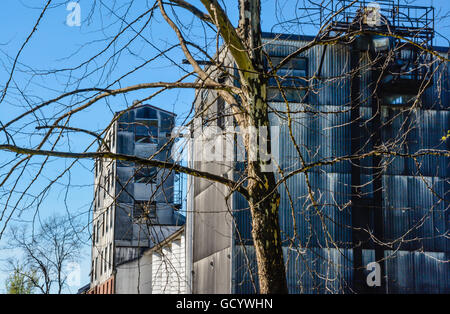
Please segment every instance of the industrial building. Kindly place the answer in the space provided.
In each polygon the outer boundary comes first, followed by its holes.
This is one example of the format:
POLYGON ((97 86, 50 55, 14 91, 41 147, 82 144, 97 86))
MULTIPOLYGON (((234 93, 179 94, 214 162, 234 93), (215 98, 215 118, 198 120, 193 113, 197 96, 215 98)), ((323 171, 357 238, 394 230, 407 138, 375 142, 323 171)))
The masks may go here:
MULTIPOLYGON (((167 238, 177 240, 180 236, 186 218, 178 212, 180 208, 180 179, 173 171, 138 165, 118 160, 99 160, 95 163, 95 189, 93 206, 92 259, 91 281, 89 293, 152 293, 152 276, 159 277, 161 271, 166 271, 160 264, 165 262, 166 258, 163 252, 167 251, 167 246, 161 246, 167 238), (160 259, 159 264, 155 262, 152 274, 152 257, 160 259), (174 239, 174 235, 179 237, 174 239)), ((99 149, 117 153, 171 162, 171 133, 175 123, 175 114, 150 105, 139 105, 129 109, 116 113, 104 137, 104 141, 99 149)))
MULTIPOLYGON (((433 47, 434 8, 398 5, 397 1, 379 1, 378 15, 370 16, 368 3, 361 1, 357 10, 342 10, 334 6, 333 35, 363 29, 367 33, 330 45, 315 45, 298 55, 277 72, 286 95, 281 94, 274 79, 269 79, 270 120, 279 131, 271 142, 273 151, 279 151, 278 165, 286 173, 300 167, 298 153, 290 137, 287 123, 285 98, 289 102, 294 137, 307 164, 323 159, 369 153, 375 146, 396 150, 398 156, 372 156, 315 167, 308 172, 309 180, 319 208, 313 207, 308 197, 307 184, 303 173, 292 176, 281 186, 280 223, 290 293, 450 293, 450 255, 448 202, 450 170, 449 159, 442 156, 421 156, 409 159, 407 155, 424 149, 449 150, 449 144, 440 139, 450 128, 449 68, 436 72, 439 62, 427 49, 435 51, 441 56, 449 58, 449 47, 433 47), (366 279, 370 272, 366 265, 375 262, 380 263, 381 285, 368 286, 366 279)), ((258 285, 255 251, 252 245, 250 212, 246 200, 236 192, 230 195, 227 187, 200 178, 191 178, 188 185, 187 254, 192 257, 192 293, 258 293, 258 285)), ((226 134, 227 129, 235 126, 230 109, 216 93, 205 89, 197 91, 195 107, 198 114, 194 132, 212 126, 223 131, 223 137, 232 142, 234 156, 239 156, 240 136, 226 134)), ((264 33, 263 45, 275 66, 288 55, 314 41, 316 37, 264 33)), ((191 160, 192 167, 240 181, 246 165, 236 157, 231 161, 207 161, 191 160)), ((232 71, 228 73, 211 65, 204 71, 222 82, 235 85, 232 71)), ((224 50, 216 57, 225 69, 234 69, 231 58, 224 50)), ((200 156, 205 150, 205 144, 194 140, 191 156, 200 156)), ((352 1, 335 1, 345 6, 352 1)))
MULTIPOLYGON (((407 156, 425 149, 449 150, 449 143, 440 139, 450 128, 450 74, 430 51, 449 59, 449 47, 434 47, 434 8, 400 5, 394 0, 379 1, 380 6, 372 7, 364 0, 356 10, 340 10, 352 1, 343 0, 333 7, 332 36, 364 30, 365 34, 327 45, 315 45, 296 56, 278 71, 278 82, 273 77, 268 80, 271 124, 273 128, 271 146, 272 156, 284 174, 300 167, 299 154, 291 138, 287 121, 288 102, 294 138, 306 163, 343 156, 370 155, 315 167, 308 171, 310 192, 304 172, 294 175, 278 188, 280 195, 280 222, 289 293, 450 293, 450 255, 448 202, 450 170, 449 159, 442 156, 407 156), (371 271, 367 266, 376 262, 380 265, 381 285, 370 286, 366 281, 371 271), (398 154, 384 156, 370 154, 375 147, 384 147, 398 154), (311 203, 309 192, 314 195, 317 205, 311 203), (284 94, 280 93, 278 84, 283 87, 284 94)), ((255 252, 252 244, 250 212, 246 201, 238 192, 231 193, 226 186, 188 175, 186 191, 186 220, 177 211, 174 174, 165 170, 145 169, 118 161, 96 163, 96 178, 91 293, 258 293, 258 281, 255 252)), ((198 89, 194 106, 197 116, 193 125, 192 141, 188 143, 188 166, 239 181, 245 173, 245 153, 228 104, 212 90, 198 89), (210 144, 198 134, 213 127, 221 133, 210 136, 210 144), (234 158, 217 161, 210 157, 224 152, 234 158), (226 148, 216 150, 219 137, 226 148)), ((146 105, 116 115, 105 138, 112 152, 149 157, 165 144, 174 123, 174 114, 146 105)), ((263 33, 263 46, 271 61, 267 66, 276 66, 283 58, 314 41, 317 37, 269 33, 263 33)), ((230 73, 209 65, 204 70, 218 81, 236 85, 234 63, 225 49, 216 56, 230 73)), ((170 160, 164 148, 156 155, 158 160, 170 160)), ((279 170, 274 170, 278 180, 282 178, 279 170)))

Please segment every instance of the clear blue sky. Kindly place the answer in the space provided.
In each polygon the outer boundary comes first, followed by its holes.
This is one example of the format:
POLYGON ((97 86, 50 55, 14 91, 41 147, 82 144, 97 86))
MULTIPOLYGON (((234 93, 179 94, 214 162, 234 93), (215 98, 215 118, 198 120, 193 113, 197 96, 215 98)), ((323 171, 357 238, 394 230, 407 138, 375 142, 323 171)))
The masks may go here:
MULTIPOLYGON (((108 63, 116 66, 106 68, 112 74, 111 78, 107 78, 107 73, 97 72, 76 87, 76 77, 93 70, 98 65, 92 64, 80 70, 41 77, 33 75, 31 69, 45 71, 51 69, 65 68, 78 65, 103 47, 105 43, 96 41, 107 38, 115 33, 119 23, 109 24, 117 19, 114 15, 124 12, 127 8, 122 6, 110 7, 113 1, 97 1, 99 6, 103 5, 103 12, 110 12, 101 17, 96 13, 87 21, 92 0, 80 0, 82 19, 81 27, 70 27, 66 25, 66 1, 59 0, 45 15, 36 32, 21 54, 10 92, 0 106, 0 120, 4 122, 22 112, 25 101, 19 95, 15 84, 27 93, 36 96, 31 101, 38 102, 52 98, 61 92, 80 87, 104 87, 113 79, 124 73, 133 66, 157 54, 159 49, 165 49, 178 42, 159 14, 146 28, 145 33, 146 40, 139 39, 134 42, 131 50, 123 50, 118 61, 108 63), (64 86, 69 81, 72 86, 64 86)), ((2 31, 0 38, 0 86, 4 86, 12 65, 11 57, 14 57, 31 30, 45 1, 27 0, 3 0, 0 12, 0 24, 2 31)), ((44 217, 56 212, 82 215, 87 223, 87 215, 93 195, 92 161, 84 161, 79 164, 48 193, 40 206, 40 215, 44 217), (67 191, 63 183, 70 183, 73 187, 67 191)), ((92 130, 102 130, 110 120, 114 112, 124 109, 135 99, 148 96, 149 91, 135 93, 127 97, 119 96, 100 102, 88 110, 74 117, 71 125, 92 130)), ((143 82, 173 81, 179 78, 184 72, 172 65, 169 60, 165 59, 157 63, 151 63, 122 82, 121 87, 143 82)), ((149 103, 178 114, 180 121, 185 116, 193 100, 193 91, 172 91, 155 98, 149 103)), ((42 185, 55 176, 72 161, 69 160, 55 160, 46 169, 42 178, 29 191, 35 195, 40 192, 42 185)), ((274 13, 276 9, 273 0, 264 0, 262 20, 263 31, 270 31, 277 22, 274 13)), ((449 0, 419 0, 416 4, 435 5, 439 16, 450 10, 449 0)), ((295 5, 298 1, 288 0, 278 1, 278 8, 283 8, 284 19, 290 19, 296 11, 295 5)), ((11 223, 27 222, 31 223, 36 206, 32 206, 20 216, 14 215, 11 223)), ((68 143, 74 152, 84 148, 89 138, 79 135, 68 143)), ((82 267, 82 285, 88 283, 89 261, 89 249, 86 254, 82 267)), ((437 20, 436 29, 447 38, 450 32, 447 19, 445 24, 437 20)), ((233 21, 237 21, 236 0, 226 0, 233 21)), ((313 35, 313 30, 307 27, 298 25, 290 29, 291 32, 313 35)), ((22 145, 36 142, 37 137, 31 138, 25 133, 17 136, 22 145)), ((136 33, 129 31, 117 45, 116 50, 121 48, 136 33)), ((184 57, 179 51, 172 51, 168 54, 178 64, 184 57)), ((22 190, 30 178, 31 173, 25 173, 17 190, 22 190)), ((140 7, 130 9, 127 21, 129 22, 136 17, 140 7)), ((0 206, 4 205, 6 201, 4 194, 10 186, 0 189, 0 206)), ((196 26, 189 34, 201 37, 203 30, 196 26)), ((3 291, 3 282, 5 275, 0 265, 0 292, 3 291)), ((186 26, 191 22, 191 15, 185 14, 181 16, 186 26)), ((0 164, 12 156, 0 151, 0 164)), ((446 40, 438 37, 437 44, 446 46, 446 40)), ((7 252, 0 250, 0 261, 7 256, 7 252)), ((108 52, 101 60, 105 61, 112 54, 108 52)), ((21 129, 28 130, 26 125, 20 125, 21 129)), ((43 115, 53 114, 46 110, 43 115)), ((139 1, 143 7, 146 1, 139 1)), ((143 20, 136 27, 144 25, 143 20)), ((0 220, 0 229, 4 222, 0 220)), ((213 53, 214 45, 209 51, 213 53)))

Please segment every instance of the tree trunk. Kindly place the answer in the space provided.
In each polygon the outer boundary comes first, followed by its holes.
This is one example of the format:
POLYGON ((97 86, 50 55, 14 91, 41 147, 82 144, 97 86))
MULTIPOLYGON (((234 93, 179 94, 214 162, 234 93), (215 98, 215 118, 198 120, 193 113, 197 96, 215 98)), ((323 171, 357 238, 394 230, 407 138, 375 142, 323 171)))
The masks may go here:
MULTIPOLYGON (((257 258, 258 272, 261 293, 288 293, 286 278, 281 242, 279 219, 279 212, 280 196, 277 190, 273 191, 276 183, 274 172, 263 172, 263 166, 271 161, 263 161, 260 154, 259 145, 264 144, 256 140, 257 148, 249 147, 253 142, 246 138, 248 156, 252 155, 251 150, 256 154, 256 160, 252 161, 250 157, 248 161, 248 199, 252 217, 252 234, 257 258)), ((249 81, 252 83, 247 94, 250 110, 249 125, 255 126, 257 131, 264 127, 268 132, 267 144, 265 147, 270 148, 270 132, 268 110, 266 95, 266 83, 263 77, 259 77, 249 81)), ((255 139, 259 139, 258 135, 255 139)))
MULTIPOLYGON (((201 0, 216 25, 234 60, 239 72, 241 87, 241 95, 242 104, 247 111, 243 114, 244 118, 238 120, 241 130, 251 128, 258 130, 262 127, 267 130, 267 148, 270 148, 270 128, 267 99, 267 83, 263 60, 260 15, 260 0, 239 0, 239 26, 236 31, 219 4, 217 0, 201 0)), ((256 254, 260 289, 260 293, 287 293, 288 291, 281 243, 280 239, 279 210, 280 197, 277 191, 272 191, 276 185, 274 172, 264 172, 263 166, 271 161, 264 161, 259 154, 259 143, 252 147, 253 143, 248 140, 248 132, 244 139, 248 156, 251 155, 250 151, 256 152, 256 158, 248 160, 248 180, 247 195, 252 217, 252 234, 256 254)))
POLYGON ((248 169, 249 175, 256 179, 250 179, 248 188, 249 194, 249 202, 252 218, 252 236, 256 253, 260 291, 262 293, 288 293, 282 248, 280 239, 279 210, 280 197, 278 192, 270 193, 275 183, 274 173, 264 173, 260 171, 260 165, 256 162, 252 162, 248 169))
MULTIPOLYGON (((249 202, 252 218, 252 233, 256 254, 260 289, 260 293, 288 293, 285 268, 282 250, 279 220, 279 210, 280 196, 278 192, 273 190, 276 184, 274 172, 262 172, 262 166, 270 161, 263 161, 259 153, 259 146, 263 144, 259 142, 259 136, 256 136, 257 149, 247 147, 248 156, 252 156, 249 150, 253 149, 256 155, 256 160, 248 160, 248 175, 249 179, 248 186, 249 202)), ((257 73, 242 73, 245 83, 243 87, 246 97, 245 101, 249 110, 248 125, 253 126, 259 131, 262 127, 266 129, 268 135, 266 148, 270 150, 270 128, 267 99, 267 80, 264 76, 264 69, 260 20, 260 0, 240 0, 240 11, 239 32, 250 56, 253 66, 257 73)), ((253 145, 248 140, 247 145, 253 145)))

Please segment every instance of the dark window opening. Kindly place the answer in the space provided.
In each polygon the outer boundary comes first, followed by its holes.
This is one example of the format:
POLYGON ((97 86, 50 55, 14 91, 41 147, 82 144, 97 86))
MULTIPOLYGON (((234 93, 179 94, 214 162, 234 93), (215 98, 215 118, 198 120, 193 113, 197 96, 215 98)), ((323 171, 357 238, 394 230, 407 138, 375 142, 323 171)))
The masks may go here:
POLYGON ((206 109, 206 105, 209 94, 209 91, 207 90, 202 90, 200 96, 200 104, 198 110, 199 113, 201 117, 202 129, 208 125, 209 121, 207 114, 208 110, 204 110, 206 109))
POLYGON ((104 269, 104 273, 108 272, 107 271, 108 261, 107 259, 109 258, 108 251, 108 247, 105 248, 105 252, 104 259, 105 257, 104 269))
POLYGON ((143 168, 136 169, 134 177, 136 183, 154 184, 156 183, 157 175, 157 169, 153 167, 141 167, 143 168))
POLYGON ((135 126, 135 142, 138 143, 155 143, 155 145, 158 141, 158 120, 146 120, 144 121, 136 121, 135 126))
POLYGON ((217 104, 217 116, 218 114, 217 121, 217 126, 222 129, 224 129, 225 125, 225 117, 224 113, 225 109, 225 102, 223 98, 222 97, 218 97, 217 104))
MULTIPOLYGON (((287 88, 283 88, 284 95, 287 101, 290 102, 305 102, 306 100, 306 90, 304 89, 287 88)), ((283 97, 283 95, 279 89, 271 88, 269 88, 267 97, 268 101, 277 102, 283 102, 285 101, 283 97)))
POLYGON ((100 263, 99 267, 100 265, 99 269, 100 267, 99 272, 101 276, 103 272, 103 249, 100 255, 100 263))
POLYGON ((393 95, 385 95, 383 98, 383 104, 388 105, 396 105, 400 106, 405 105, 412 104, 413 100, 414 102, 415 95, 402 95, 396 94, 398 95, 391 94, 393 95))
POLYGON ((91 278, 91 282, 95 281, 94 280, 94 276, 95 270, 94 272, 95 267, 94 269, 95 265, 93 260, 91 263, 91 270, 90 274, 91 278))
POLYGON ((102 213, 102 236, 104 236, 105 232, 105 213, 102 213))
POLYGON ((112 243, 110 243, 109 248, 109 266, 110 270, 112 268, 113 260, 113 250, 112 243))
MULTIPOLYGON (((282 87, 287 101, 292 102, 305 102, 306 91, 307 83, 306 79, 308 74, 307 67, 307 59, 302 57, 298 57, 296 58, 292 58, 277 71, 277 78, 273 77, 269 78, 268 83, 269 87, 268 94, 268 100, 271 101, 283 102, 284 99, 278 86, 277 79, 281 87, 282 87)), ((271 57, 272 66, 275 67, 280 64, 284 57, 276 57, 271 57)), ((270 68, 268 63, 266 59, 268 69, 270 68)))
POLYGON ((96 281, 97 277, 97 269, 98 261, 98 257, 95 258, 94 271, 94 278, 96 281))
MULTIPOLYGON (((218 96, 217 103, 217 126, 222 129, 224 129, 225 125, 225 118, 224 114, 225 108, 225 103, 224 99, 220 96, 218 96)), ((218 83, 221 84, 225 83, 225 76, 223 75, 221 75, 218 80, 218 83)))
POLYGON ((111 230, 113 226, 113 208, 115 207, 111 206, 110 214, 110 218, 109 223, 111 230))
POLYGON ((139 108, 137 111, 136 118, 139 119, 158 119, 157 115, 157 111, 154 109, 146 107, 142 107, 144 108, 139 108))
POLYGON ((105 227, 105 232, 107 233, 109 229, 109 224, 108 224, 110 212, 110 207, 108 207, 106 211, 105 227))
POLYGON ((96 230, 97 228, 96 237, 96 242, 97 244, 100 236, 100 222, 97 222, 96 230))
POLYGON ((170 115, 162 113, 160 113, 161 119, 161 124, 160 128, 162 132, 170 132, 173 128, 175 124, 174 121, 174 117, 170 115))
POLYGON ((93 229, 92 238, 92 242, 94 245, 97 241, 96 240, 96 225, 94 224, 93 229))

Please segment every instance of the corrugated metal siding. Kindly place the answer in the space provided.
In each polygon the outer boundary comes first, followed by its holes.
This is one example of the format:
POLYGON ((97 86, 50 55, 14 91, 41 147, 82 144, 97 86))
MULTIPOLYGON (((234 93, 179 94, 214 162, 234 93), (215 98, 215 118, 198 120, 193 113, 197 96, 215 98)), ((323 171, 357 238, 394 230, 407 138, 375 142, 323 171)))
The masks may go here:
MULTIPOLYGON (((350 135, 350 108, 345 106, 310 106, 298 104, 290 104, 291 111, 296 113, 290 114, 292 121, 292 129, 294 136, 296 142, 300 148, 301 153, 306 163, 312 163, 326 158, 349 155, 351 154, 349 141, 350 135), (299 112, 304 110, 314 111, 314 113, 304 112, 299 112)), ((272 116, 272 124, 280 126, 279 151, 283 153, 280 157, 280 165, 284 171, 288 172, 301 166, 301 163, 296 148, 289 135, 289 130, 286 116, 279 117, 274 114, 272 116)), ((338 172, 344 173, 350 171, 350 162, 341 162, 330 165, 318 167, 315 171, 338 172)), ((271 106, 281 111, 286 111, 286 107, 284 104, 276 103, 271 106)))
MULTIPOLYGON (((283 253, 287 268, 288 283, 289 293, 317 294, 318 293, 346 293, 351 292, 351 286, 353 274, 352 263, 352 250, 344 249, 340 250, 334 249, 314 248, 302 250, 298 250, 294 248, 283 247, 283 253), (323 280, 326 276, 329 280, 323 280)), ((236 269, 236 275, 233 293, 255 293, 258 289, 258 278, 256 270, 256 262, 254 247, 249 245, 245 246, 237 246, 235 251, 236 269), (247 255, 250 265, 247 262, 247 255), (253 281, 250 273, 250 271, 253 277, 253 281)))
MULTIPOLYGON (((382 122, 386 124, 381 128, 382 134, 382 139, 384 143, 397 143, 401 144, 399 152, 404 153, 411 153, 416 152, 422 149, 432 149, 449 150, 449 145, 440 139, 450 128, 450 112, 447 110, 425 110, 419 109, 412 111, 403 109, 382 107, 382 122)), ((436 176, 444 178, 448 177, 449 169, 448 158, 432 156, 424 156, 417 158, 417 165, 414 159, 398 157, 385 158, 385 161, 389 164, 386 170, 386 174, 407 175, 413 175, 436 176)))
MULTIPOLYGON (((438 66, 444 67, 444 71, 436 71, 433 76, 433 82, 432 86, 424 92, 423 99, 421 106, 422 108, 426 108, 438 110, 441 109, 448 110, 448 105, 450 101, 450 68, 447 62, 438 66)), ((440 54, 446 58, 449 58, 449 54, 440 54)))
POLYGON ((184 235, 180 238, 172 241, 161 250, 151 253, 152 259, 151 271, 152 275, 152 294, 183 294, 187 292, 186 270, 185 251, 185 237, 184 235))
POLYGON ((447 236, 450 225, 449 220, 446 218, 445 201, 439 200, 429 188, 433 188, 437 193, 444 192, 444 185, 442 180, 438 178, 424 178, 408 176, 383 176, 384 196, 383 212, 384 220, 384 235, 386 240, 391 241, 397 239, 403 240, 392 243, 392 248, 411 250, 422 249, 426 251, 441 251, 445 252, 449 247, 450 241, 447 236))
MULTIPOLYGON (((395 256, 386 260, 385 265, 388 282, 387 292, 415 293, 450 292, 450 279, 449 260, 450 241, 443 236, 449 229, 449 217, 448 204, 439 197, 448 197, 450 170, 448 158, 424 157, 419 159, 421 177, 413 160, 397 158, 386 158, 387 167, 382 180, 384 196, 383 210, 384 236, 388 240, 403 236, 403 242, 397 241, 391 244, 396 252, 395 256), (402 250, 422 250, 425 252, 407 252, 402 250), (410 241, 417 237, 424 238, 420 241, 410 241), (437 193, 431 193, 429 187, 437 193)), ((304 175, 300 174, 288 179, 287 186, 293 199, 294 210, 292 214, 285 186, 281 186, 280 220, 283 237, 289 289, 291 293, 315 293, 350 292, 353 284, 353 252, 348 245, 352 241, 351 224, 351 210, 348 204, 351 194, 351 176, 349 164, 344 162, 315 169, 309 173, 311 184, 320 205, 320 211, 328 218, 325 224, 333 238, 341 247, 338 252, 335 248, 325 249, 325 237, 320 219, 309 203, 304 175), (295 242, 300 248, 301 254, 289 248, 287 239, 293 237, 293 216, 297 224, 298 237, 295 242), (324 274, 333 280, 328 282, 323 279, 324 274)), ((307 104, 291 104, 291 111, 304 110, 329 113, 317 114, 301 112, 292 114, 295 139, 300 144, 302 153, 308 163, 327 157, 350 155, 350 114, 349 110, 350 88, 348 78, 341 78, 331 83, 318 83, 318 93, 308 95, 307 104)), ((449 104, 449 69, 441 79, 436 74, 433 87, 425 92, 422 104, 414 111, 384 106, 382 112, 382 122, 389 122, 382 129, 382 139, 385 143, 402 137, 401 126, 406 121, 412 121, 413 131, 407 136, 401 152, 413 152, 423 148, 450 149, 439 140, 450 127, 449 104)), ((253 293, 254 289, 248 272, 253 272, 257 284, 254 250, 251 245, 245 246, 250 266, 235 231, 234 237, 236 244, 233 254, 234 293, 253 293)), ((370 88, 371 74, 364 66, 368 64, 367 55, 362 55, 363 69, 360 74, 361 97, 360 113, 361 143, 365 143, 372 133, 370 88)), ((290 140, 286 121, 272 114, 273 125, 280 125, 280 137, 281 167, 287 172, 300 166, 296 149, 290 140)), ((332 46, 326 52, 322 73, 324 77, 338 76, 349 70, 349 53, 344 46, 332 46)), ((233 207, 238 230, 247 245, 251 243, 251 226, 248 205, 243 197, 236 195, 233 199, 233 207)), ((301 41, 280 40, 265 46, 270 54, 276 56, 285 56, 307 42, 301 41)), ((372 158, 361 159, 361 191, 367 197, 372 196, 372 158)), ((307 57, 310 75, 316 73, 324 47, 320 46, 311 49, 300 56, 307 57)), ((363 250, 363 266, 376 260, 374 250, 363 250)), ((272 103, 275 109, 285 111, 286 107, 281 103, 272 103)), ((363 149, 366 153, 373 148, 370 142, 363 149)), ((385 256, 391 255, 392 251, 385 251, 385 256)))
POLYGON ((450 293, 450 279, 448 262, 450 254, 442 252, 422 252, 394 251, 385 251, 386 265, 387 285, 388 293, 450 293))

